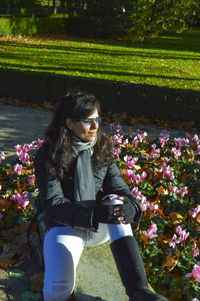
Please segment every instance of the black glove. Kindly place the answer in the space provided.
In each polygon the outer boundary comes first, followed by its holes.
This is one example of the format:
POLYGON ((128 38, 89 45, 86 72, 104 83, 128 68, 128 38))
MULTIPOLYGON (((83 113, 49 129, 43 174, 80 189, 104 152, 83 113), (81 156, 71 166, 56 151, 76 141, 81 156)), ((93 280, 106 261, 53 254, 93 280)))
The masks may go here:
POLYGON ((118 220, 118 216, 114 215, 115 211, 113 210, 119 205, 102 205, 98 204, 94 209, 93 214, 93 224, 96 228, 98 223, 114 224, 118 224, 121 222, 118 220))
POLYGON ((120 216, 124 217, 124 219, 123 223, 128 224, 133 222, 136 212, 136 208, 135 208, 134 204, 132 204, 129 200, 128 202, 126 197, 125 196, 124 203, 121 205, 118 206, 122 206, 121 212, 120 216))

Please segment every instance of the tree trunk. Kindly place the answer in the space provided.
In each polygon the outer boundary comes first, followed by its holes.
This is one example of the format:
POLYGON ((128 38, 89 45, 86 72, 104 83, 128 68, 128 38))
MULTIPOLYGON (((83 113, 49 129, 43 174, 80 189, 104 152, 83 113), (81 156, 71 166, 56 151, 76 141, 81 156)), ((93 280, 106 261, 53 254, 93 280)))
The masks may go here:
POLYGON ((8 0, 6 1, 7 5, 6 13, 9 14, 10 12, 10 8, 11 8, 10 4, 10 0, 8 0))
POLYGON ((58 0, 53 0, 53 14, 57 14, 57 12, 58 0))
POLYGON ((61 1, 61 8, 64 9, 65 7, 65 0, 61 0, 60 3, 61 1))

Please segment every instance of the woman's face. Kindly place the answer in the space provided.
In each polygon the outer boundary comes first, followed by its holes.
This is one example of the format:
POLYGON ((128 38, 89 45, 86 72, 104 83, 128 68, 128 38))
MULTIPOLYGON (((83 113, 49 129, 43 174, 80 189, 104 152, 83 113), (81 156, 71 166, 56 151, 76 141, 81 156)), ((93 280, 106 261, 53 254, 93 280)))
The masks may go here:
POLYGON ((79 121, 75 121, 68 118, 66 120, 66 124, 67 126, 80 140, 88 142, 93 142, 95 139, 97 132, 99 128, 99 123, 97 119, 95 122, 95 119, 99 117, 99 115, 97 109, 95 109, 93 113, 86 118, 82 119, 79 121))

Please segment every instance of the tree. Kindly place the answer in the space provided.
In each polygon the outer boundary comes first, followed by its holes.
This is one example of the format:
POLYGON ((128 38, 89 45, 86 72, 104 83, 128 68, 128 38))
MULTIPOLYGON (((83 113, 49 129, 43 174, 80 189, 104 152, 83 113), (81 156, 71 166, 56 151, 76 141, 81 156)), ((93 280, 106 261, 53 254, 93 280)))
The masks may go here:
POLYGON ((11 5, 10 0, 6 0, 7 10, 6 8, 6 13, 9 14, 10 12, 11 5))
POLYGON ((130 18, 130 0, 76 0, 76 6, 73 0, 70 4, 74 3, 74 6, 71 5, 71 9, 73 7, 74 11, 74 15, 76 18, 76 26, 73 27, 73 31, 77 34, 83 36, 92 37, 105 38, 113 36, 119 36, 124 35, 127 28, 130 28, 131 23, 130 18))
POLYGON ((61 8, 64 9, 65 8, 65 4, 66 0, 60 0, 61 8))
POLYGON ((138 0, 133 2, 133 6, 132 23, 133 24, 131 29, 129 32, 138 36, 143 37, 148 34, 154 34, 168 31, 172 31, 181 32, 186 29, 189 25, 193 24, 199 20, 200 10, 200 0, 138 0))
POLYGON ((57 14, 58 0, 53 0, 53 14, 57 14))

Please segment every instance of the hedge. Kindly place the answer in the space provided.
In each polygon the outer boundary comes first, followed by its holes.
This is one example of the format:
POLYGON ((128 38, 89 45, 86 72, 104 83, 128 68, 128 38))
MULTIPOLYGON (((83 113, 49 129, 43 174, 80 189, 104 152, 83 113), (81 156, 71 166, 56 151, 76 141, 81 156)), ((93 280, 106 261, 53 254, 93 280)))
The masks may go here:
POLYGON ((0 36, 13 35, 33 35, 33 34, 57 32, 63 31, 66 27, 66 22, 67 18, 59 18, 45 17, 41 18, 37 17, 35 18, 30 16, 30 17, 13 16, 13 17, 9 16, 11 17, 0 17, 0 36))
POLYGON ((28 15, 24 12, 27 15, 16 15, 12 16, 8 15, 0 15, 0 36, 6 36, 29 35, 45 33, 63 32, 67 32, 75 35, 89 37, 107 37, 123 34, 128 23, 127 18, 122 16, 114 19, 107 17, 106 21, 104 20, 105 18, 101 20, 82 16, 78 17, 70 17, 66 14, 52 15, 47 17, 43 16, 39 16, 35 17, 30 14, 28 15))
POLYGON ((76 88, 92 93, 100 99, 102 105, 103 111, 120 112, 126 112, 131 114, 142 115, 152 118, 161 118, 185 120, 193 120, 199 123, 200 101, 200 92, 196 91, 165 88, 155 86, 136 84, 131 84, 94 79, 88 79, 81 77, 77 77, 51 74, 47 73, 28 72, 0 69, 0 96, 10 96, 26 102, 39 104, 44 102, 57 103, 64 90, 76 88))

